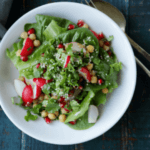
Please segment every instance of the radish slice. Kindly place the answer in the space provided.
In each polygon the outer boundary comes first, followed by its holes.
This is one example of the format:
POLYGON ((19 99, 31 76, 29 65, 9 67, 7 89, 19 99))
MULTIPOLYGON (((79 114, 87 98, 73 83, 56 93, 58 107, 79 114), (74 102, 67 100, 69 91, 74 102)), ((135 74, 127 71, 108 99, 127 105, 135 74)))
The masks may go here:
POLYGON ((99 115, 98 108, 96 106, 92 105, 90 105, 88 112, 88 123, 96 123, 98 115, 99 115))
POLYGON ((78 71, 87 81, 88 82, 92 81, 91 80, 91 75, 89 71, 86 67, 83 67, 78 70, 78 71))
POLYGON ((48 80, 47 80, 43 78, 34 78, 33 81, 35 83, 37 83, 35 84, 41 88, 46 84, 52 82, 53 80, 54 79, 48 80))
POLYGON ((24 82, 17 79, 14 80, 14 84, 17 94, 21 97, 22 97, 22 93, 24 89, 26 86, 26 84, 24 82))
POLYGON ((29 79, 25 78, 25 81, 28 86, 29 84, 33 87, 31 88, 34 88, 35 84, 33 81, 33 79, 29 79))
POLYGON ((72 57, 68 55, 65 60, 64 68, 67 68, 68 63, 70 63, 70 58, 72 57))
POLYGON ((24 45, 20 54, 22 56, 26 56, 30 55, 33 51, 34 47, 33 41, 29 38, 27 38, 24 45))
POLYGON ((76 42, 70 42, 72 43, 67 43, 69 44, 67 45, 72 44, 72 48, 73 52, 79 52, 80 53, 83 48, 83 53, 86 53, 86 49, 85 49, 84 45, 81 44, 76 42))
POLYGON ((36 85, 33 90, 33 99, 37 99, 41 94, 41 88, 40 87, 36 85))
POLYGON ((34 102, 33 101, 33 90, 31 85, 26 85, 26 86, 23 90, 22 95, 22 99, 26 105, 27 104, 34 102))

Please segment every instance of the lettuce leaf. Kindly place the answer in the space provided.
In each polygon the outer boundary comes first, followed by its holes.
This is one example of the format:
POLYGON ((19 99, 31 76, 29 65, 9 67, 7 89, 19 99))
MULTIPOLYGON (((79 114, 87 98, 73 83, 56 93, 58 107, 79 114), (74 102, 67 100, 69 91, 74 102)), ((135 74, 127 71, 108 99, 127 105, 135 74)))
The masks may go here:
POLYGON ((71 112, 65 121, 65 123, 76 120, 77 119, 84 115, 88 109, 90 103, 92 99, 95 95, 93 91, 89 91, 88 94, 81 103, 80 108, 78 111, 75 111, 71 112))

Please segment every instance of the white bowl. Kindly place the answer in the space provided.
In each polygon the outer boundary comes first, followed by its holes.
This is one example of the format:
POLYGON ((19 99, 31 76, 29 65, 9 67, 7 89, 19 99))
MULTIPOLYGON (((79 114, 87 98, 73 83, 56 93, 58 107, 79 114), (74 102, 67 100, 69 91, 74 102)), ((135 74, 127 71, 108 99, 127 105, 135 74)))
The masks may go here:
POLYGON ((136 68, 134 56, 132 49, 126 37, 117 24, 104 14, 97 10, 88 6, 81 4, 69 2, 61 2, 57 3, 47 4, 46 5, 39 7, 29 12, 16 21, 7 32, 1 42, 0 49, 1 53, 0 58, 0 100, 2 108, 10 120, 21 130, 30 136, 41 141, 54 144, 64 144, 62 145, 81 143, 92 139, 97 137, 101 135, 111 128, 122 116, 125 112, 130 103, 134 92, 136 81, 136 68), (83 19, 94 31, 98 32, 103 31, 106 36, 114 35, 114 39, 112 45, 117 56, 119 61, 123 62, 123 68, 119 76, 119 87, 113 91, 109 96, 106 105, 101 109, 101 113, 100 118, 94 126, 86 130, 79 131, 71 129, 66 125, 57 121, 49 125, 45 123, 43 119, 41 118, 36 121, 31 121, 27 122, 23 119, 26 114, 26 111, 19 107, 12 104, 11 99, 12 96, 17 96, 13 84, 13 80, 18 77, 18 72, 13 65, 9 59, 5 55, 6 48, 9 48, 17 39, 23 31, 25 24, 31 22, 35 22, 34 18, 36 14, 41 14, 54 16, 61 17, 68 19, 76 23, 78 19, 83 19))

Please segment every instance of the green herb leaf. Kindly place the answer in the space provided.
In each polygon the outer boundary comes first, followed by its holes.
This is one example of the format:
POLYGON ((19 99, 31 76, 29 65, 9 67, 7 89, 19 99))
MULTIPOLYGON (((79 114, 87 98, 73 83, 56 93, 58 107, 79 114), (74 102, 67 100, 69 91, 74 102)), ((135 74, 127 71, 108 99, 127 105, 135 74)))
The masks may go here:
POLYGON ((16 104, 14 102, 14 97, 11 97, 12 104, 16 104))
POLYGON ((26 50, 28 51, 33 47, 30 47, 26 50))
POLYGON ((24 118, 27 122, 30 120, 34 120, 32 121, 37 120, 38 116, 34 115, 33 116, 29 110, 28 109, 27 114, 24 118))
POLYGON ((110 37, 106 39, 109 41, 112 41, 114 39, 113 35, 112 36, 108 36, 110 37))

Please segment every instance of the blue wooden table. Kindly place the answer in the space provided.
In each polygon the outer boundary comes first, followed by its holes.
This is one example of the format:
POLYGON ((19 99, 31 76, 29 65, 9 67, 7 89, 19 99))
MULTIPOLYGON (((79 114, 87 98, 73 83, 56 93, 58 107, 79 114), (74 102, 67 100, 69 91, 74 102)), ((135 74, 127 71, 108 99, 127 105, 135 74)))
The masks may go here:
MULTIPOLYGON (((137 83, 134 95, 131 103, 128 109, 120 121, 111 129, 107 132, 101 136, 97 138, 87 142, 76 145, 66 146, 59 146, 51 144, 47 144, 34 139, 25 134, 12 124, 4 113, 2 109, 0 109, 0 150, 98 150, 102 149, 111 150, 150 150, 150 91, 149 84, 150 86, 150 81, 149 77, 145 74, 141 68, 137 66, 137 83)), ((127 22, 127 26, 126 30, 129 36, 132 38, 150 53, 150 0, 106 0, 115 6, 122 11, 126 18, 127 22)), ((8 20, 6 26, 8 28, 21 16, 25 13, 32 9, 47 3, 56 2, 55 0, 14 0, 8 20)), ((141 56, 134 50, 136 56, 150 69, 150 64, 141 56)), ((80 2, 80 0, 77 0, 73 2, 80 2)))

